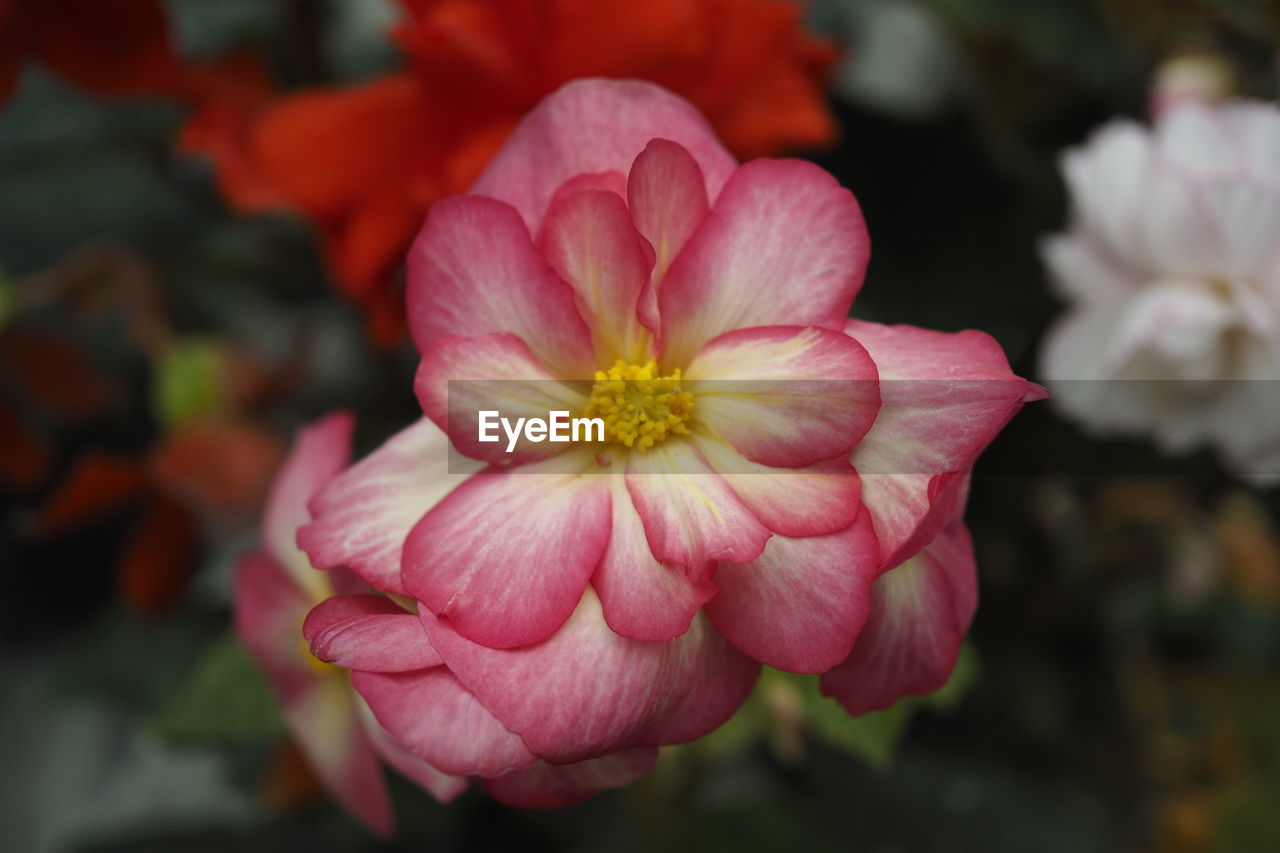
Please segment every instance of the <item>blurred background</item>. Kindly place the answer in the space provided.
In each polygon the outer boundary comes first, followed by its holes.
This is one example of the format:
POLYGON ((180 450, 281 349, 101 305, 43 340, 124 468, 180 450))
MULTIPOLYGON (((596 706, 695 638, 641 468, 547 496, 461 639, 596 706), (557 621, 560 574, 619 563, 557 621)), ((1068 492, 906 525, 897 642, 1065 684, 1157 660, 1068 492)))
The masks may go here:
POLYGON ((978 551, 983 601, 961 662, 944 691, 853 720, 800 682, 767 675, 740 715, 707 740, 667 751, 651 778, 558 812, 515 812, 473 791, 446 807, 397 779, 398 838, 380 842, 332 806, 287 736, 264 682, 229 630, 229 568, 255 541, 259 503, 296 427, 336 407, 357 412, 361 453, 415 417, 413 350, 402 332, 400 258, 430 202, 464 190, 524 111, 565 80, 587 75, 648 77, 692 98, 739 157, 786 154, 814 159, 855 192, 868 219, 874 259, 854 312, 865 319, 994 334, 1019 374, 1035 378, 1040 337, 1062 308, 1049 291, 1036 246, 1068 217, 1057 157, 1113 116, 1146 118, 1155 80, 1187 60, 1235 93, 1274 100, 1280 80, 1280 7, 1267 0, 760 0, 501 0, 0 0, 0 620, 5 675, 0 682, 0 846, 11 851, 643 850, 1066 851, 1280 851, 1280 495, 1236 480, 1207 452, 1166 460, 1147 441, 1095 441, 1042 404, 1024 410, 979 464, 968 515, 978 551))

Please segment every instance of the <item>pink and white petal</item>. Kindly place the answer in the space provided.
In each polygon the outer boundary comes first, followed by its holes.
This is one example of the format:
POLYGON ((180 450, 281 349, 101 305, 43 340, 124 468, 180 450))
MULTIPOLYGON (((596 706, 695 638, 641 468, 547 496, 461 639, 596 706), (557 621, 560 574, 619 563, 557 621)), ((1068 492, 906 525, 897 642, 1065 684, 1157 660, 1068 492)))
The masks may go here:
POLYGON ((1041 242, 1041 254, 1052 275, 1054 285, 1059 295, 1067 299, 1108 299, 1137 290, 1143 283, 1136 272, 1119 264, 1097 241, 1086 236, 1072 234, 1051 236, 1041 242))
POLYGON ((320 677, 311 688, 283 707, 283 712, 290 730, 312 769, 327 789, 343 807, 372 830, 382 835, 389 835, 393 827, 393 816, 380 761, 359 720, 356 705, 358 699, 344 673, 335 669, 333 674, 320 677))
POLYGON ((381 726, 363 698, 353 691, 357 705, 357 712, 367 737, 383 761, 427 791, 440 802, 449 803, 467 788, 468 782, 466 778, 444 773, 410 752, 401 745, 381 726))
POLYGON ((301 624, 312 599, 277 561, 263 552, 246 556, 237 565, 233 580, 235 626, 239 636, 265 673, 270 688, 279 701, 287 726, 319 778, 345 808, 376 832, 387 835, 392 827, 391 808, 379 764, 356 722, 352 708, 354 697, 344 672, 337 669, 326 671, 309 660, 301 624))
POLYGON ((367 594, 329 598, 312 609, 303 623, 302 632, 314 656, 318 659, 346 669, 379 672, 399 672, 414 671, 440 665, 443 661, 431 646, 417 616, 384 596, 367 594))
POLYGON ((1154 129, 1155 146, 1159 155, 1181 172, 1202 178, 1219 179, 1238 174, 1242 155, 1223 112, 1209 104, 1189 99, 1161 116, 1154 129))
POLYGON ((551 411, 567 412, 566 419, 582 412, 588 401, 583 388, 560 380, 547 371, 521 339, 508 333, 465 338, 452 336, 440 338, 425 350, 415 378, 415 391, 425 414, 448 433, 459 453, 495 464, 518 464, 553 455, 563 450, 565 445, 544 441, 535 443, 521 436, 510 453, 508 438, 496 419, 501 415, 515 424, 517 418, 539 418, 547 420, 551 411), (492 441, 480 441, 480 412, 492 412, 488 434, 492 441))
POLYGON ((977 582, 971 541, 964 524, 957 522, 947 527, 937 540, 906 563, 882 576, 875 584, 870 616, 848 659, 821 677, 821 692, 836 699, 850 713, 856 715, 888 707, 904 695, 929 693, 942 687, 949 678, 977 605, 977 582))
POLYGON ((1250 174, 1272 186, 1280 186, 1280 112, 1274 104, 1243 99, 1229 103, 1221 108, 1250 174))
POLYGON ((680 565, 665 565, 654 557, 645 535, 644 527, 621 475, 608 475, 612 500, 612 528, 608 546, 592 577, 591 583, 600 599, 605 620, 614 632, 637 641, 657 642, 673 640, 686 632, 698 610, 717 591, 709 582, 693 582, 680 565))
POLYGON ((607 545, 610 532, 610 499, 608 479, 596 473, 597 464, 590 450, 577 450, 537 463, 505 469, 491 468, 473 476, 432 509, 413 529, 404 546, 403 572, 406 591, 473 641, 497 648, 511 648, 540 642, 554 633, 571 615, 607 545))
POLYGON ((656 763, 658 752, 656 748, 635 748, 597 758, 565 765, 554 765, 541 761, 529 768, 486 781, 485 785, 491 795, 504 804, 521 808, 557 808, 580 802, 602 791, 625 786, 649 773, 656 763))
POLYGON ((660 138, 679 143, 696 159, 705 180, 707 194, 714 199, 736 164, 697 109, 682 98, 654 84, 635 80, 586 79, 570 82, 546 98, 528 114, 471 189, 472 193, 504 200, 515 207, 531 230, 536 231, 556 190, 567 180, 579 174, 612 171, 626 173, 651 139, 660 138))
POLYGON ((908 326, 889 326, 850 320, 845 331, 864 345, 878 367, 882 404, 875 424, 850 458, 862 478, 863 502, 871 513, 886 565, 893 565, 912 555, 908 545, 918 548, 933 535, 921 539, 914 534, 932 504, 951 493, 937 476, 969 471, 981 452, 1026 402, 1047 396, 1042 388, 1013 374, 998 343, 982 332, 941 333, 908 326))
MULTIPOLYGON (((627 198, 627 177, 623 172, 615 171, 597 173, 579 174, 569 179, 557 188, 549 205, 553 206, 564 197, 584 191, 603 191, 615 194, 625 202, 627 198)), ((541 227, 545 228, 545 221, 541 227)))
POLYGON ((1144 209, 1137 228, 1137 240, 1145 250, 1149 263, 1147 269, 1156 274, 1177 275, 1218 275, 1227 265, 1226 236, 1220 232, 1201 187, 1191 177, 1167 164, 1152 169, 1146 179, 1144 209))
POLYGON ((966 504, 970 485, 970 475, 968 471, 939 474, 862 474, 862 499, 872 518, 881 549, 881 570, 887 570, 900 564, 933 540, 966 504))
POLYGON ((536 646, 510 650, 493 649, 467 640, 447 622, 424 611, 422 617, 432 641, 453 673, 511 730, 518 733, 534 754, 557 765, 589 759, 630 747, 660 745, 694 739, 721 725, 747 696, 758 674, 758 665, 735 650, 701 615, 681 638, 667 643, 640 643, 618 635, 606 625, 597 596, 588 589, 575 613, 555 635, 536 646))
POLYGON ((270 687, 284 705, 313 686, 317 673, 307 659, 305 642, 302 636, 302 624, 313 600, 294 580, 279 562, 264 552, 257 552, 244 556, 237 564, 233 575, 234 621, 238 636, 266 674, 270 687))
POLYGON ((726 442, 694 433, 690 438, 691 443, 763 525, 776 534, 792 537, 818 536, 845 530, 862 510, 860 479, 847 457, 825 461, 801 468, 778 468, 761 465, 747 459, 726 442))
POLYGON ((579 308, 591 331, 597 364, 610 365, 619 359, 632 363, 643 363, 649 336, 637 317, 637 307, 641 293, 648 281, 653 262, 652 251, 634 227, 624 199, 613 192, 594 190, 563 195, 548 208, 539 240, 540 249, 558 275, 572 286, 579 308))
POLYGON ((434 203, 408 255, 407 317, 418 351, 425 353, 438 339, 448 336, 472 337, 507 332, 521 338, 540 361, 562 378, 590 378, 594 367, 589 330, 576 309, 572 289, 555 274, 535 248, 530 233, 515 210, 501 201, 477 196, 459 196, 434 203))
POLYGON ((536 759, 518 736, 510 731, 445 667, 437 667, 413 673, 352 673, 351 682, 387 733, 411 753, 446 774, 457 776, 497 776, 532 765, 536 759))
POLYGON ((792 672, 823 673, 846 659, 867 618, 872 586, 878 573, 879 547, 868 516, 864 511, 847 530, 830 535, 797 539, 774 536, 756 561, 743 565, 724 563, 717 568, 715 579, 719 592, 705 607, 714 626, 741 651, 768 666, 792 672))
POLYGON ((347 412, 333 413, 309 426, 301 429, 272 486, 266 501, 262 527, 262 537, 265 548, 293 578, 295 582, 318 598, 327 594, 327 582, 321 574, 315 571, 296 543, 297 529, 310 520, 307 506, 310 499, 349 463, 351 440, 355 425, 354 417, 347 412))
POLYGON ((727 331, 766 325, 812 325, 839 330, 862 283, 869 256, 869 241, 859 206, 851 193, 818 166, 798 160, 756 160, 742 166, 731 176, 712 209, 671 266, 658 294, 664 362, 673 365, 687 365, 703 345, 727 331))
POLYGON ((813 327, 763 326, 727 332, 704 346, 685 371, 688 389, 695 394, 698 421, 750 460, 767 466, 796 468, 849 453, 875 422, 880 400, 876 365, 862 345, 842 332, 813 327))
POLYGON ((426 418, 394 435, 378 449, 339 475, 310 502, 314 521, 297 532, 298 542, 318 568, 348 567, 376 589, 401 594, 406 593, 401 578, 401 559, 404 542, 415 524, 446 495, 482 467, 480 462, 451 455, 448 437, 434 424, 426 418))
POLYGON ((1069 150, 1062 158, 1062 170, 1076 208, 1076 219, 1090 230, 1091 237, 1100 240, 1121 263, 1146 267, 1150 261, 1137 240, 1138 229, 1147 203, 1145 196, 1147 175, 1152 167, 1153 151, 1150 135, 1133 121, 1116 121, 1105 126, 1094 134, 1086 147, 1069 150))
MULTIPOLYGON (((656 252, 652 281, 658 286, 671 263, 704 219, 709 209, 705 184, 697 162, 689 152, 677 143, 664 139, 653 139, 636 158, 627 179, 627 193, 631 215, 637 229, 656 252)), ((656 299, 656 289, 651 295, 656 299)))
POLYGON ((744 563, 757 558, 771 534, 716 472, 712 470, 687 440, 669 439, 645 452, 633 452, 627 462, 626 485, 643 524, 650 551, 660 563, 681 565, 692 579, 699 580, 715 560, 744 563))

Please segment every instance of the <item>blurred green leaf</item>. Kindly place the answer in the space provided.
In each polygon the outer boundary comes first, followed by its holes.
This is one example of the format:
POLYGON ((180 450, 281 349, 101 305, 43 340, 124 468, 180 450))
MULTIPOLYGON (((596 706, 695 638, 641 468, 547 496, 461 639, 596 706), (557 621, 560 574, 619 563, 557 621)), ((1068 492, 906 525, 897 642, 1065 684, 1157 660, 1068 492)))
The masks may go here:
POLYGON ((889 767, 909 721, 917 710, 927 707, 945 711, 953 708, 976 681, 980 671, 977 656, 967 642, 962 648, 951 676, 946 685, 934 693, 918 697, 905 697, 888 708, 855 717, 851 716, 834 700, 822 695, 819 690, 819 678, 811 676, 787 676, 801 693, 806 720, 814 733, 827 742, 859 757, 878 768, 889 767))
POLYGON ((180 343, 162 359, 157 368, 153 398, 156 418, 166 427, 171 427, 188 419, 216 413, 223 404, 221 389, 222 367, 221 349, 214 343, 206 340, 187 340, 180 343))
POLYGON ((228 634, 215 644, 197 667, 185 687, 179 691, 157 717, 155 724, 160 733, 173 739, 227 741, 259 740, 279 735, 283 730, 282 720, 276 703, 261 673, 233 634, 228 634))
POLYGON ((78 645, 69 652, 51 685, 54 698, 75 699, 102 699, 129 710, 149 714, 163 705, 186 680, 193 667, 225 624, 223 616, 190 611, 174 613, 159 619, 144 619, 131 612, 121 609, 108 612, 82 637, 78 645))

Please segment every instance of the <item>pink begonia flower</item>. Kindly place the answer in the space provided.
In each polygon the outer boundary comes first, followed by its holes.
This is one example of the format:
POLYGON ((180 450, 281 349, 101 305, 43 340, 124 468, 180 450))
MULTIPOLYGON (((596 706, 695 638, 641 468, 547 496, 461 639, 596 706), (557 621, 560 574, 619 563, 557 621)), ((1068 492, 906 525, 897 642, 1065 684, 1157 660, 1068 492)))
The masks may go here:
POLYGON ((237 632, 266 675, 282 707, 289 730, 323 784, 349 812, 379 834, 390 833, 394 820, 381 766, 386 762, 446 802, 466 788, 466 780, 441 773, 399 746, 376 722, 362 699, 351 687, 349 673, 312 656, 302 635, 303 622, 311 608, 337 594, 371 589, 344 570, 317 572, 294 543, 298 528, 308 520, 306 502, 349 462, 353 419, 345 414, 333 414, 301 432, 272 487, 263 520, 262 549, 241 559, 234 576, 234 609, 237 632))
POLYGON ((384 761, 446 803, 463 791, 469 775, 481 776, 496 798, 518 806, 559 806, 631 780, 651 769, 656 752, 637 750, 565 767, 549 768, 538 761, 443 668, 417 616, 343 568, 316 571, 294 542, 299 527, 308 521, 307 501, 350 461, 351 416, 336 413, 302 431, 271 492, 263 523, 263 549, 241 560, 235 574, 235 618, 238 632, 267 675, 290 729, 318 776, 344 807, 378 833, 390 833, 393 816, 380 764, 384 761), (414 738, 402 744, 379 724, 351 683, 380 672, 413 672, 414 687, 430 696, 425 702, 431 712, 407 723, 414 738), (421 747, 425 737, 444 752, 421 747), (352 676, 347 669, 365 670, 352 676))
POLYGON ((1131 121, 1116 121, 1102 128, 1084 147, 1067 152, 1062 164, 1076 213, 1071 231, 1048 239, 1042 251, 1062 296, 1073 306, 1051 333, 1043 351, 1043 369, 1063 410, 1097 432, 1151 433, 1169 451, 1180 452, 1202 444, 1214 445, 1244 474, 1263 481, 1280 478, 1280 434, 1274 422, 1280 395, 1280 207, 1280 108, 1240 100, 1215 106, 1187 100, 1159 114, 1151 131, 1131 121))
MULTIPOLYGON (((761 663, 797 673, 868 672, 880 681, 871 688, 833 674, 825 689, 854 708, 880 706, 904 693, 931 689, 949 671, 973 606, 971 557, 958 521, 969 471, 978 455, 1022 404, 1044 392, 1012 373, 997 343, 979 332, 946 334, 846 320, 866 267, 870 245, 857 203, 828 173, 805 161, 765 159, 737 165, 690 104, 651 83, 587 80, 566 85, 530 113, 468 195, 439 202, 432 209, 409 258, 408 317, 422 359, 415 388, 427 417, 333 480, 310 504, 315 519, 298 537, 317 567, 346 566, 387 595, 412 601, 444 670, 488 713, 544 766, 526 785, 540 791, 559 765, 593 759, 636 766, 654 747, 696 739, 722 723, 751 691, 761 663), (606 419, 606 441, 574 444, 479 442, 477 410, 542 417, 557 409, 606 419), (901 584, 876 579, 902 569, 910 576, 901 584)), ((413 672, 375 665, 391 639, 355 631, 342 655, 316 644, 322 627, 308 623, 313 651, 355 670, 353 682, 384 726, 415 753, 452 774, 470 772, 463 759, 510 764, 514 755, 490 733, 453 716, 438 669, 413 672), (452 720, 457 739, 443 743, 433 732, 452 720)))

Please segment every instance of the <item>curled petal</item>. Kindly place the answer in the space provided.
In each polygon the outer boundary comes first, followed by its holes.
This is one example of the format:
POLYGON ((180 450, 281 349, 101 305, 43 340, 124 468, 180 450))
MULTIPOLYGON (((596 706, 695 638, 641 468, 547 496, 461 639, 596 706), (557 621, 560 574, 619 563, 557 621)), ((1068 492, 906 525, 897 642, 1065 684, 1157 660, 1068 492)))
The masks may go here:
POLYGON ((904 695, 929 693, 942 687, 949 677, 977 605, 977 582, 971 541, 964 525, 957 521, 946 528, 933 543, 904 564, 883 575, 874 586, 871 614, 848 659, 821 677, 821 692, 836 699, 853 715, 887 707, 904 695))
POLYGON ((326 585, 323 576, 313 571, 310 563, 296 543, 297 530, 309 520, 308 501, 347 465, 350 459, 350 445, 355 423, 353 416, 347 413, 335 413, 300 431, 271 488, 264 511, 262 536, 265 548, 294 578, 295 582, 318 597, 324 594, 326 585))
POLYGON ((876 365, 863 347, 847 335, 815 327, 767 326, 729 332, 708 343, 687 366, 688 388, 695 394, 698 420, 753 462, 776 467, 800 467, 848 453, 874 423, 880 403, 876 365))
POLYGON ((536 759, 517 736, 502 725, 495 716, 443 666, 412 673, 382 673, 354 672, 351 677, 352 684, 368 704, 380 725, 408 751, 447 774, 458 776, 497 776, 532 765, 536 759))
POLYGON ((877 574, 879 549, 868 515, 864 512, 847 530, 825 536, 796 539, 774 536, 758 559, 746 565, 721 564, 714 575, 719 592, 705 607, 714 625, 741 651, 770 666, 793 672, 822 673, 846 659, 867 617, 872 588, 877 574))
POLYGON ((517 464, 556 454, 564 445, 547 442, 532 442, 522 435, 510 451, 508 437, 495 419, 500 415, 514 424, 518 418, 549 418, 550 411, 566 411, 571 418, 581 412, 588 401, 582 389, 558 380, 541 365, 521 339, 511 334, 497 334, 468 338, 451 336, 438 339, 425 351, 415 380, 415 391, 425 413, 448 434, 456 449, 469 457, 497 464, 517 464), (488 432, 494 441, 480 441, 480 413, 484 411, 494 412, 488 432))
POLYGON ((536 230, 555 191, 567 180, 579 174, 615 171, 626 174, 637 156, 653 138, 668 139, 681 145, 695 158, 705 178, 708 195, 714 198, 736 165, 697 109, 683 99, 651 83, 633 80, 586 79, 569 83, 545 99, 528 114, 470 191, 503 200, 516 207, 531 230, 536 230))
POLYGON ((595 368, 589 330, 575 307, 572 289, 554 273, 534 247, 529 231, 509 204, 478 196, 459 196, 435 203, 408 256, 407 316, 415 343, 423 354, 436 340, 449 335, 471 337, 506 332, 521 338, 539 360, 561 377, 589 378, 595 368))
POLYGON ((668 364, 686 365, 706 342, 728 331, 772 324, 819 326, 839 331, 862 282, 869 257, 869 241, 857 201, 832 176, 813 164, 794 160, 757 160, 744 165, 732 175, 710 212, 671 265, 658 297, 664 358, 668 364))
POLYGON ((646 452, 633 452, 627 462, 626 485, 643 524, 651 552, 660 562, 681 565, 692 578, 700 578, 713 561, 748 562, 758 557, 771 534, 716 472, 709 467, 690 442, 670 439, 646 452))
POLYGON ((364 459, 340 474, 312 500, 311 508, 315 521, 298 531, 298 542, 318 568, 348 567, 375 588, 404 595, 405 590, 401 578, 401 557, 405 539, 424 514, 482 465, 464 457, 450 458, 448 438, 435 424, 425 418, 397 434, 364 459))
POLYGON ((622 476, 609 476, 612 500, 612 528, 608 546, 592 578, 592 584, 600 598, 604 617, 610 628, 617 633, 637 641, 666 641, 675 639, 686 632, 698 610, 716 591, 709 582, 696 582, 687 575, 682 566, 661 563, 652 553, 641 521, 622 476))
POLYGON ((1045 396, 1042 388, 1013 374, 997 341, 980 332, 940 333, 908 326, 889 326, 850 320, 845 330, 866 348, 878 367, 882 405, 874 425, 850 458, 862 479, 862 500, 871 513, 885 566, 898 564, 932 539, 951 515, 931 511, 937 502, 954 496, 953 480, 971 468, 981 452, 1026 402, 1045 396))
POLYGON ((316 658, 342 668, 378 672, 401 672, 418 670, 440 665, 442 661, 430 644, 415 613, 407 611, 386 597, 378 595, 354 595, 329 598, 311 610, 303 623, 302 632, 316 658))
POLYGON ((591 472, 597 463, 589 452, 572 452, 537 463, 506 469, 491 468, 472 477, 446 497, 414 527, 404 546, 403 573, 407 592, 449 621, 466 637, 494 648, 510 648, 541 642, 557 630, 572 613, 607 544, 610 527, 610 500, 608 478, 591 472))
POLYGON ((637 232, 623 198, 611 191, 591 190, 562 195, 548 210, 539 241, 540 248, 555 271, 572 286, 583 316, 591 330, 598 364, 609 365, 619 359, 632 363, 643 361, 649 334, 640 324, 636 308, 653 264, 652 250, 637 232))
POLYGON ((641 643, 614 634, 604 621, 597 597, 588 589, 572 618, 551 638, 535 646, 510 650, 493 649, 467 640, 446 621, 421 613, 432 641, 453 673, 541 758, 554 763, 571 763, 636 746, 653 746, 686 741, 706 734, 728 718, 750 691, 758 673, 758 665, 732 648, 703 617, 696 618, 686 635, 667 643, 641 643))

